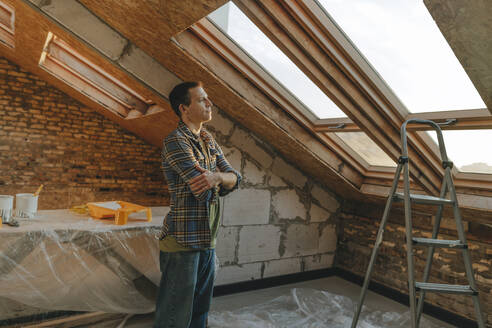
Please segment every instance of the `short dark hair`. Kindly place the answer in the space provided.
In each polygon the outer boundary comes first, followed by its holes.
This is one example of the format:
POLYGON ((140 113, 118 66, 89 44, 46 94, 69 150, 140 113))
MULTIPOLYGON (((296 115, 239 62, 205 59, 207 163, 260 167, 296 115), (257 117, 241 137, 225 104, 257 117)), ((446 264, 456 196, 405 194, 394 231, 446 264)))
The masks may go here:
POLYGON ((202 86, 202 83, 198 81, 192 81, 188 82, 184 82, 177 85, 172 90, 169 95, 169 99, 171 104, 172 109, 173 109, 177 116, 181 118, 181 113, 178 107, 182 104, 188 106, 190 105, 191 101, 189 90, 198 87, 202 86))

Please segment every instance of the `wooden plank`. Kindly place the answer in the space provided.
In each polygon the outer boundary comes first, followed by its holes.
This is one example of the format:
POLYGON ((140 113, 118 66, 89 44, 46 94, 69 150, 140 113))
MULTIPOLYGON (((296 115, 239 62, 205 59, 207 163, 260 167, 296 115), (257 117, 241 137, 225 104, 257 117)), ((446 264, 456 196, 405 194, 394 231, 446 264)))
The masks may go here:
POLYGON ((33 324, 23 325, 22 328, 66 328, 86 326, 94 327, 98 327, 102 328, 103 326, 110 327, 115 327, 119 322, 123 321, 127 314, 119 314, 99 312, 91 312, 78 315, 74 315, 62 318, 51 320, 46 321, 33 324))
MULTIPOLYGON (((415 113, 408 115, 406 119, 411 119, 415 118, 422 119, 431 120, 437 123, 443 123, 450 120, 456 120, 455 123, 440 126, 442 130, 458 130, 481 129, 492 129, 492 116, 487 109, 476 109, 472 110, 459 110, 436 112, 415 113)), ((409 131, 418 131, 433 130, 430 126, 419 124, 413 124, 409 125, 409 131)))

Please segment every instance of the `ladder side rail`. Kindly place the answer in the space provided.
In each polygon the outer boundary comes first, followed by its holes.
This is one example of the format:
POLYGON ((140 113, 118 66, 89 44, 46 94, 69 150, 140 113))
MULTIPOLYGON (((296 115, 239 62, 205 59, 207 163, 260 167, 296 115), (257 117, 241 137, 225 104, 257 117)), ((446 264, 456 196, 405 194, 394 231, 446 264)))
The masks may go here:
MULTIPOLYGON (((454 202, 453 209, 457 230, 459 239, 462 244, 467 244, 466 235, 464 231, 461 214, 459 207, 455 189, 450 171, 446 170, 445 178, 447 179, 449 187, 450 195, 451 200, 454 202)), ((474 276, 471 258, 468 246, 467 248, 463 249, 462 252, 465 264, 465 269, 468 280, 470 286, 474 291, 478 292, 474 276)), ((478 295, 472 295, 479 328, 485 328, 485 324, 484 315, 482 311, 481 306, 478 295)))
POLYGON ((405 217, 407 248, 407 263, 408 277, 409 297, 411 321, 411 327, 414 328, 418 327, 417 322, 417 314, 415 288, 414 265, 412 235, 412 226, 413 228, 411 213, 409 178, 407 136, 406 128, 408 124, 416 123, 428 125, 435 129, 438 139, 439 147, 443 163, 447 163, 449 162, 445 148, 442 132, 438 124, 430 120, 416 119, 411 119, 404 122, 401 127, 402 156, 406 161, 404 168, 404 195, 405 217))
POLYGON ((410 308, 411 326, 412 328, 416 328, 416 306, 414 268, 413 250, 412 235, 412 224, 411 207, 410 194, 409 171, 409 165, 408 160, 404 163, 404 201, 406 236, 407 258, 408 283, 410 308))
MULTIPOLYGON (((423 279, 422 281, 426 283, 429 278, 431 269, 433 256, 435 251, 435 246, 429 246, 428 250, 424 272, 423 279)), ((438 207, 435 217, 435 221, 433 227, 432 235, 431 239, 437 239, 439 232, 443 209, 444 205, 440 204, 438 207)), ((422 289, 419 294, 417 310, 417 315, 416 322, 418 327, 419 325, 424 303, 426 291, 422 289)), ((440 193, 440 198, 445 198, 447 191, 447 179, 444 178, 443 181, 440 193)), ((449 166, 446 170, 450 170, 449 166)))
POLYGON ((392 186, 386 204, 380 224, 375 243, 374 247, 372 251, 371 257, 367 271, 365 277, 356 311, 353 318, 351 327, 356 328, 366 294, 369 284, 376 258, 381 244, 383 240, 383 236, 384 232, 392 205, 402 169, 402 165, 401 163, 397 166, 392 186))

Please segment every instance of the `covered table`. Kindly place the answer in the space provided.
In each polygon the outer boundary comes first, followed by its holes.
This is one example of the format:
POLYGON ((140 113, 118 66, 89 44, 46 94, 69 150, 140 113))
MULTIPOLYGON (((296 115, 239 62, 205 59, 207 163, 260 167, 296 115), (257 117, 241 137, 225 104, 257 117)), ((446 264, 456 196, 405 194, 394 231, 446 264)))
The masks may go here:
POLYGON ((51 210, 39 211, 35 218, 19 220, 20 227, 11 227, 4 225, 0 230, 0 297, 50 311, 56 310, 77 311, 102 311, 110 313, 147 313, 154 310, 156 290, 160 280, 158 243, 154 236, 160 228, 164 217, 169 211, 169 207, 153 207, 153 222, 146 222, 144 213, 134 213, 127 224, 123 226, 114 225, 114 220, 95 220, 86 215, 82 216, 67 210, 51 210))

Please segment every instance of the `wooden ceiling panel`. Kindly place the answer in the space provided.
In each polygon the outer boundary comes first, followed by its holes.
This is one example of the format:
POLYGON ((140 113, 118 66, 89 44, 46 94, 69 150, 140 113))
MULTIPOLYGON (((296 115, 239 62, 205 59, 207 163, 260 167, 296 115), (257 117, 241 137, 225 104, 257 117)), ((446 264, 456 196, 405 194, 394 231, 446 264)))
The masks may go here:
MULTIPOLYGON (((129 86, 144 98, 153 100, 160 106, 166 109, 162 112, 154 114, 149 127, 158 131, 161 138, 172 130, 177 123, 177 119, 168 104, 147 88, 137 82, 130 76, 103 58, 96 52, 88 47, 72 34, 61 28, 25 2, 12 0, 3 0, 15 9, 15 49, 0 45, 0 54, 46 81, 87 106, 94 109, 106 117, 116 122, 130 131, 138 134, 139 129, 132 120, 126 120, 97 103, 41 68, 38 64, 49 32, 51 32, 60 38, 88 60, 125 85, 129 86)), ((160 142, 156 143, 156 139, 145 135, 141 135, 146 141, 160 147, 160 142)))

